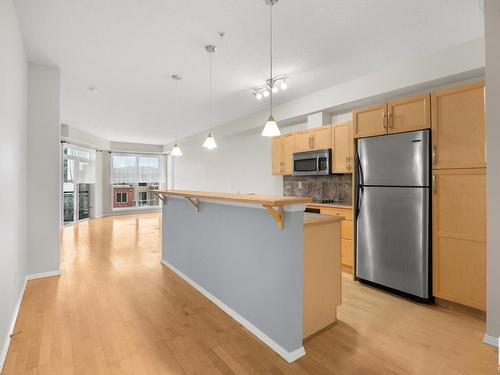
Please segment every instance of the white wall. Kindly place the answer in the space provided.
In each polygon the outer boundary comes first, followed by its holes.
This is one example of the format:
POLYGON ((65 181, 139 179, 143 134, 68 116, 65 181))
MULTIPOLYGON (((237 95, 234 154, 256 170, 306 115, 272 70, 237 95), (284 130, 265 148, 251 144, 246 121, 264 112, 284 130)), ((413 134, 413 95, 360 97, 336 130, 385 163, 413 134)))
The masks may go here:
POLYGON ((51 67, 28 63, 28 207, 29 211, 28 220, 28 274, 36 274, 59 271, 60 265, 59 232, 61 199, 60 188, 60 82, 59 69, 51 67))
POLYGON ((214 135, 219 146, 218 150, 207 150, 201 147, 206 133, 201 134, 179 142, 183 152, 183 156, 173 158, 173 188, 178 189, 203 190, 227 192, 253 192, 259 194, 282 194, 282 177, 271 176, 271 139, 260 135, 261 129, 255 128, 241 133, 219 136, 214 131, 214 135))
POLYGON ((104 160, 103 153, 106 151, 96 151, 96 181, 94 191, 94 217, 96 218, 104 215, 104 185, 103 176, 104 170, 103 166, 104 160))
POLYGON ((61 124, 61 138, 71 143, 78 145, 95 149, 105 150, 109 150, 111 147, 111 143, 110 141, 87 132, 65 124, 61 124))
POLYGON ((26 273, 27 239, 27 156, 27 121, 26 117, 27 99, 27 64, 23 44, 14 6, 11 0, 0 0, 0 135, 0 179, 2 186, 0 196, 1 213, 0 218, 0 373, 5 358, 17 303, 19 303, 26 273))
POLYGON ((488 145, 487 149, 488 171, 488 179, 487 183, 488 197, 488 255, 487 322, 487 335, 497 339, 500 335, 500 205, 500 160, 500 31, 500 0, 485 0, 485 29, 486 51, 486 87, 487 135, 488 145))

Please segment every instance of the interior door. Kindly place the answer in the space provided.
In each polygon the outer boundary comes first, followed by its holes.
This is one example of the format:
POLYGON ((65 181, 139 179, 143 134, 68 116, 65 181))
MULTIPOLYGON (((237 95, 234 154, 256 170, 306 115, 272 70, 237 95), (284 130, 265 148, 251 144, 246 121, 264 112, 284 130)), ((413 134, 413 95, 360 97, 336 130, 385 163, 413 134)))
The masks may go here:
POLYGON ((429 188, 366 187, 361 189, 359 196, 356 238, 356 271, 357 277, 424 298, 430 297, 429 272, 429 188))

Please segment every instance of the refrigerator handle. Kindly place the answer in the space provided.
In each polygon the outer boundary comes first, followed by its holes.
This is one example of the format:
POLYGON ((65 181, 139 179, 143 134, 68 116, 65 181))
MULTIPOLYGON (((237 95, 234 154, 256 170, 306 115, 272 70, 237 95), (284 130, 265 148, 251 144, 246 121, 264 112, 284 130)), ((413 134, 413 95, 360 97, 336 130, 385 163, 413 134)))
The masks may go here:
POLYGON ((359 214, 361 206, 363 199, 363 188, 362 186, 358 186, 357 196, 356 211, 356 219, 358 219, 359 214))
POLYGON ((364 185, 364 177, 361 163, 358 150, 357 152, 356 150, 356 155, 358 174, 358 185, 364 185))

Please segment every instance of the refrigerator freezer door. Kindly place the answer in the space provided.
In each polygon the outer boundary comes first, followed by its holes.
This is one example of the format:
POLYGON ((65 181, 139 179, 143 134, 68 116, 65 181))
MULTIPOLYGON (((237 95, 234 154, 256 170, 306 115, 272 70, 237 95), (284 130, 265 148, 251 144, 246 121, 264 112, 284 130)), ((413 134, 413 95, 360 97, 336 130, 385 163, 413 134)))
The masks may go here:
POLYGON ((357 276, 362 279, 370 281, 424 298, 430 297, 429 288, 429 188, 366 187, 362 187, 360 191, 359 215, 357 221, 357 276))
POLYGON ((429 156, 430 134, 429 130, 420 131, 375 137, 358 140, 358 153, 360 172, 360 178, 359 183, 363 185, 390 186, 429 186, 429 156))

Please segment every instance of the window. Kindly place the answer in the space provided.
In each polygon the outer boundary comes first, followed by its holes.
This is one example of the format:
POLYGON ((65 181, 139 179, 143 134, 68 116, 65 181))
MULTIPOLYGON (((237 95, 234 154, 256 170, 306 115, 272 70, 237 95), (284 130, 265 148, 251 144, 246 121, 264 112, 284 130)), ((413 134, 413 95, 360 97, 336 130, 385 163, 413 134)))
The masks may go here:
POLYGON ((117 209, 127 207, 150 207, 159 206, 159 200, 157 196, 150 193, 153 190, 159 189, 165 178, 163 171, 163 156, 157 155, 145 155, 123 154, 114 153, 111 157, 111 180, 114 199, 113 208, 117 209), (125 201, 118 199, 118 194, 127 192, 129 195, 125 201))
POLYGON ((127 196, 128 194, 124 192, 119 192, 117 193, 116 194, 116 199, 117 203, 126 203, 128 199, 127 196))

